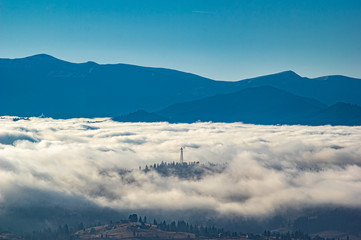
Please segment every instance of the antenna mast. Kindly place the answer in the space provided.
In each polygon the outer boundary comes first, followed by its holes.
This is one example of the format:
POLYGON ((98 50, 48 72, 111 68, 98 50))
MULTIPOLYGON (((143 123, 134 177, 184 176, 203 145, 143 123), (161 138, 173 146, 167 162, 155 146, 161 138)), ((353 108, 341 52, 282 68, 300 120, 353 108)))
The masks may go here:
POLYGON ((180 150, 181 151, 180 154, 180 163, 183 163, 183 147, 181 147, 180 150))

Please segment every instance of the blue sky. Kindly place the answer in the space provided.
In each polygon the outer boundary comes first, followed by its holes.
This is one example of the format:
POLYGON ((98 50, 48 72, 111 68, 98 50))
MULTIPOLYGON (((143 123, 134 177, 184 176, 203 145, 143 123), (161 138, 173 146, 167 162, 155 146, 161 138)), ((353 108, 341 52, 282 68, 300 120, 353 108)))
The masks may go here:
POLYGON ((315 77, 323 75, 340 74, 361 78, 361 0, 296 0, 292 1, 264 0, 203 0, 170 0, 166 1, 152 0, 59 0, 39 1, 0 0, 0 58, 23 57, 40 53, 46 53, 62 59, 74 62, 94 61, 100 63, 126 63, 139 65, 170 68, 185 71, 220 80, 235 80, 288 70, 293 70, 302 76, 315 77))

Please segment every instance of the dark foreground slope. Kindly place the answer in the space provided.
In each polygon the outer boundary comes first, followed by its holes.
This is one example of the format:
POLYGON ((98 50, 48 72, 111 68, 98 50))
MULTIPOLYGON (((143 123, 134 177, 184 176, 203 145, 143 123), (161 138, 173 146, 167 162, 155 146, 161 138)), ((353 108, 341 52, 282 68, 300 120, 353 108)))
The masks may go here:
POLYGON ((79 231, 74 234, 77 239, 82 239, 86 240, 91 239, 112 239, 116 240, 125 239, 179 239, 177 240, 195 239, 196 238, 195 234, 191 233, 181 232, 176 232, 174 231, 170 232, 164 231, 157 227, 157 225, 149 224, 142 224, 138 222, 125 222, 121 223, 118 223, 100 226, 79 231))
MULTIPOLYGON (((241 240, 252 239, 258 240, 281 239, 285 240, 289 239, 298 240, 316 240, 347 239, 360 240, 360 230, 356 227, 360 226, 358 213, 347 216, 339 210, 334 210, 322 215, 316 215, 311 218, 307 217, 300 217, 294 222, 288 222, 288 227, 276 229, 265 228, 258 232, 249 232, 241 227, 237 227, 230 230, 228 225, 226 228, 218 228, 217 224, 222 224, 216 220, 212 221, 212 226, 210 221, 207 225, 201 225, 189 223, 183 220, 179 220, 170 222, 162 221, 158 223, 155 219, 149 223, 146 217, 137 219, 137 214, 130 214, 129 220, 111 221, 106 225, 99 224, 89 227, 85 227, 82 223, 70 228, 69 225, 59 226, 57 230, 44 229, 43 231, 34 231, 30 234, 25 234, 25 240, 33 240, 52 239, 56 240, 77 239, 112 239, 116 240, 127 239, 141 239, 145 240, 156 239, 202 239, 206 240, 215 239, 237 239, 241 240), (348 217, 357 217, 352 220, 348 217)), ((20 239, 13 235, 7 235, 8 239, 20 239)))

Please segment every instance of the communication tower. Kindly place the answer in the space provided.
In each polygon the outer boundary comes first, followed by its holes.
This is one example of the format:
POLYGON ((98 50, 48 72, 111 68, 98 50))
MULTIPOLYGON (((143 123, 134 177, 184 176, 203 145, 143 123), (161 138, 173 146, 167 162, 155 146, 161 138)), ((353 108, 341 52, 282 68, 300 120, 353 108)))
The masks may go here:
POLYGON ((183 147, 181 147, 180 150, 180 163, 184 164, 183 163, 183 147))

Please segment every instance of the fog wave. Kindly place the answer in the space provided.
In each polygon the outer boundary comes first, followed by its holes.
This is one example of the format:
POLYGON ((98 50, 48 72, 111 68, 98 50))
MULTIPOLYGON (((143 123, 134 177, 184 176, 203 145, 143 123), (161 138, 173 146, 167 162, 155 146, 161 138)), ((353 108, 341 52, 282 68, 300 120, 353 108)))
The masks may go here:
MULTIPOLYGON (((361 207, 361 127, 329 126, 270 126, 235 123, 205 123, 183 124, 155 123, 119 123, 107 118, 55 120, 50 118, 31 118, 27 120, 13 121, 11 117, 2 117, 0 121, 0 202, 3 206, 14 204, 44 203, 44 194, 35 194, 24 197, 24 189, 31 189, 54 196, 72 199, 83 199, 99 206, 122 210, 130 209, 165 210, 186 210, 197 209, 214 211, 220 215, 233 214, 243 216, 268 216, 289 209, 298 209, 321 206, 361 207), (209 167, 209 163, 214 163, 220 170, 210 171, 200 178, 184 178, 174 175, 165 176, 153 171, 145 172, 138 169, 164 162, 179 162, 180 146, 184 146, 184 158, 186 162, 199 162, 209 167)), ((70 201, 53 201, 46 204, 68 205, 70 201)))

